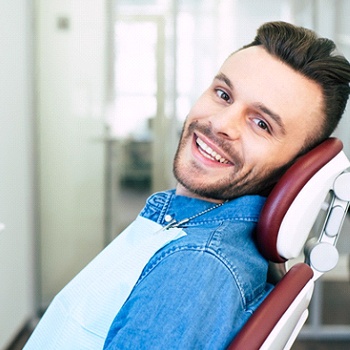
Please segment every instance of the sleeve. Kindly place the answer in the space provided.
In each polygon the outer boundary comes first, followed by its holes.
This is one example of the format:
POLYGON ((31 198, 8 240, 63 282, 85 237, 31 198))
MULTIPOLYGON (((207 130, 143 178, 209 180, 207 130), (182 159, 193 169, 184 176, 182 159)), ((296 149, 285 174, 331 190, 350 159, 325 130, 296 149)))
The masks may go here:
POLYGON ((186 249, 175 252, 167 256, 154 266, 146 276, 137 284, 126 302, 117 315, 112 324, 107 337, 104 349, 108 350, 117 349, 224 349, 246 320, 241 294, 230 271, 218 257, 206 251, 186 249))

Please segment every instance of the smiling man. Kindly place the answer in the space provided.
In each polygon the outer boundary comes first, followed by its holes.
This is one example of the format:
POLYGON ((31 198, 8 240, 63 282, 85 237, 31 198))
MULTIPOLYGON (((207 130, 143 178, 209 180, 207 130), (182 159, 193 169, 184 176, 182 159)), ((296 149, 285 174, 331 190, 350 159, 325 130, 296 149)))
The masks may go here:
POLYGON ((296 158, 322 141, 332 133, 345 109, 349 93, 350 65, 345 58, 334 54, 335 47, 332 41, 319 38, 311 31, 280 22, 261 25, 253 42, 227 58, 208 88, 191 109, 185 122, 174 162, 174 173, 178 183, 176 189, 157 193, 151 196, 137 219, 57 296, 24 349, 148 349, 225 349, 250 316, 260 304, 271 288, 266 281, 268 263, 259 253, 254 242, 253 233, 267 193, 285 170, 296 158))
POLYGON ((334 54, 335 45, 330 40, 318 38, 312 31, 278 22, 262 25, 252 43, 228 57, 207 89, 192 107, 185 122, 174 162, 174 174, 178 182, 176 190, 156 194, 150 198, 141 215, 168 227, 181 227, 186 235, 170 243, 158 251, 145 267, 135 287, 114 320, 105 343, 105 349, 225 349, 230 342, 267 294, 270 288, 266 282, 267 263, 255 248, 253 233, 265 196, 284 171, 301 155, 329 136, 336 126, 345 108, 349 93, 350 67, 346 59, 334 54))

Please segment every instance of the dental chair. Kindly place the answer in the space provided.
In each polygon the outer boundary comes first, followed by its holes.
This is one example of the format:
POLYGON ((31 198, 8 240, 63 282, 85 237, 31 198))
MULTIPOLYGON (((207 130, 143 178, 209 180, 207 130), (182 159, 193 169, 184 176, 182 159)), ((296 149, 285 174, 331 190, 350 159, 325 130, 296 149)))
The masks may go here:
POLYGON ((336 246, 341 228, 349 208, 350 198, 350 173, 345 170, 350 167, 350 163, 342 150, 343 146, 341 141, 335 138, 330 138, 298 159, 286 172, 270 193, 264 206, 257 226, 256 237, 260 251, 271 263, 271 282, 275 284, 274 288, 229 346, 228 350, 243 350, 268 349, 285 350, 290 349, 304 324, 308 316, 308 307, 313 293, 315 281, 336 266, 339 256, 336 246), (292 260, 299 258, 304 254, 304 262, 289 264, 292 260), (315 228, 318 221, 319 231, 315 233, 315 228))

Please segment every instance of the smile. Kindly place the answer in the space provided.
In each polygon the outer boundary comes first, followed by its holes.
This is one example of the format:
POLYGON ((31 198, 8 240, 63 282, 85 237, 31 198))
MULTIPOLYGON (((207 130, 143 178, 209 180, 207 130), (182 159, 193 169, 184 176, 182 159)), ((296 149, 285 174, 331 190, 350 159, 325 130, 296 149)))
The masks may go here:
POLYGON ((213 161, 215 161, 224 164, 230 164, 232 163, 216 152, 202 140, 198 137, 196 139, 196 144, 198 145, 198 149, 203 156, 213 161))

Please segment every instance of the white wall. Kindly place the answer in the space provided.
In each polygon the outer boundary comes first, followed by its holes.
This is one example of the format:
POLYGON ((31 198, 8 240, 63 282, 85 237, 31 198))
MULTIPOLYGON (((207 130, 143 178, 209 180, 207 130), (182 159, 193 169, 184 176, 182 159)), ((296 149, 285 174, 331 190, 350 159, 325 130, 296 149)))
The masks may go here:
POLYGON ((36 0, 37 47, 36 68, 38 125, 39 137, 40 214, 41 283, 42 301, 44 308, 59 290, 102 249, 104 238, 103 213, 104 197, 104 145, 102 140, 104 129, 104 111, 106 68, 105 41, 106 32, 105 9, 105 2, 97 0, 36 0))
MULTIPOLYGON (((333 31, 335 32, 334 39, 336 41, 339 51, 344 54, 347 59, 350 60, 350 24, 349 20, 350 12, 350 2, 347 0, 337 0, 333 7, 333 31)), ((350 101, 348 101, 347 107, 343 117, 334 135, 338 137, 343 141, 344 147, 344 151, 350 159, 350 101)), ((321 29, 322 23, 320 20, 319 26, 321 29)), ((328 7, 332 5, 327 3, 328 7)), ((319 11, 324 14, 325 11, 319 11)))
POLYGON ((258 27, 265 22, 282 20, 285 21, 291 21, 293 14, 291 10, 292 9, 291 0, 252 0, 246 1, 238 0, 234 0, 233 28, 235 34, 236 34, 232 45, 235 50, 251 42, 254 38, 258 27))
POLYGON ((4 231, 0 232, 0 350, 5 347, 33 314, 34 307, 33 286, 33 225, 34 215, 33 192, 33 160, 32 133, 33 127, 32 76, 32 59, 31 1, 25 0, 0 1, 0 41, 1 45, 0 62, 0 189, 0 222, 5 223, 6 227, 4 231))

